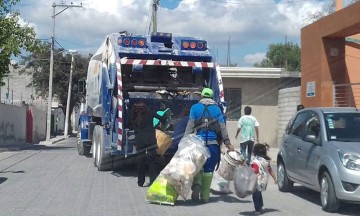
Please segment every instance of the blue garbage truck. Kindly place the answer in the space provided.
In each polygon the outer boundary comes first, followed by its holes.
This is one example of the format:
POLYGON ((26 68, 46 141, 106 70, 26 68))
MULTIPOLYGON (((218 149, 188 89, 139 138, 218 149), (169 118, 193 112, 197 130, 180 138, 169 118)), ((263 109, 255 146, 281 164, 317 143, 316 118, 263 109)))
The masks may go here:
POLYGON ((199 101, 202 88, 209 87, 213 89, 215 100, 224 112, 226 110, 222 80, 220 71, 214 57, 210 51, 207 41, 201 38, 177 36, 170 33, 164 33, 158 32, 147 35, 138 35, 121 32, 107 35, 100 47, 90 60, 87 73, 86 88, 86 98, 83 111, 80 116, 79 120, 77 149, 80 155, 92 155, 95 167, 100 171, 110 170, 131 160, 137 153, 134 144, 134 134, 130 117, 130 112, 133 105, 139 102, 145 103, 152 111, 167 109, 172 112, 165 132, 170 135, 174 132, 173 126, 181 118, 182 110, 199 101))

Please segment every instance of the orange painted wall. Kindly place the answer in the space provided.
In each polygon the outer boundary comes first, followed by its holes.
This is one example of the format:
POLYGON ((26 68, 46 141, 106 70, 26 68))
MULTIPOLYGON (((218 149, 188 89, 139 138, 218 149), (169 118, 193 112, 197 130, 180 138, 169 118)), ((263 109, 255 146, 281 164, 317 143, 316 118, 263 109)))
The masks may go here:
POLYGON ((302 86, 301 101, 306 107, 333 106, 333 83, 338 84, 360 82, 360 75, 359 66, 360 54, 359 47, 351 47, 347 46, 348 42, 345 42, 345 37, 360 33, 360 1, 317 21, 301 29, 301 65, 302 79, 301 84, 302 86), (315 81, 315 97, 307 97, 307 83, 315 81), (350 55, 356 58, 349 59, 350 55))

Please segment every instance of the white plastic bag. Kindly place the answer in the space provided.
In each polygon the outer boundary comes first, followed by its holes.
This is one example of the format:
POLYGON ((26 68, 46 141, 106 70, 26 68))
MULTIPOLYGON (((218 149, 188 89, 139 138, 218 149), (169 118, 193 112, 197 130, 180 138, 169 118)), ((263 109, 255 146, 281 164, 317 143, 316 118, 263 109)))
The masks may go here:
POLYGON ((203 140, 195 135, 191 134, 183 137, 180 141, 177 151, 166 167, 161 171, 161 173, 175 189, 185 200, 190 190, 195 176, 202 168, 206 161, 210 156, 210 154, 203 140))
POLYGON ((221 194, 226 194, 230 193, 230 181, 225 179, 219 175, 217 171, 214 173, 211 185, 211 189, 215 192, 221 194))
POLYGON ((235 168, 234 179, 234 186, 236 195, 240 198, 244 198, 250 195, 252 195, 256 188, 257 180, 257 175, 253 170, 251 167, 245 165, 243 166, 237 167, 235 168))

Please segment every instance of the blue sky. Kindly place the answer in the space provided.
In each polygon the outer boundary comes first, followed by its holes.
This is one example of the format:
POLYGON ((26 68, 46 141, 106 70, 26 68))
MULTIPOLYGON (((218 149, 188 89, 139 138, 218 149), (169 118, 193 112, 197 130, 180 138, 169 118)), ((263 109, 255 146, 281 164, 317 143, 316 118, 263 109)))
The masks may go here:
MULTIPOLYGON (((177 35, 201 37, 208 41, 209 46, 218 58, 219 64, 226 64, 227 60, 228 41, 230 36, 230 61, 240 66, 251 66, 256 62, 263 59, 270 44, 275 43, 284 43, 286 38, 288 42, 300 44, 300 29, 310 22, 306 19, 308 14, 325 9, 332 0, 207 0, 161 0, 158 12, 158 32, 170 32, 177 35)), ((55 37, 57 42, 56 46, 68 49, 75 49, 84 54, 95 52, 102 42, 107 34, 124 30, 137 34, 145 34, 149 31, 151 0, 81 0, 83 8, 70 8, 56 16, 55 37)), ((35 28, 38 39, 50 39, 52 30, 52 7, 53 1, 43 0, 21 0, 18 6, 22 20, 35 28)), ((80 5, 80 1, 64 1, 65 5, 73 2, 80 5)), ((62 7, 56 7, 56 12, 61 11, 62 7)), ((345 5, 350 0, 344 0, 345 5)), ((62 1, 55 1, 58 5, 62 1)))

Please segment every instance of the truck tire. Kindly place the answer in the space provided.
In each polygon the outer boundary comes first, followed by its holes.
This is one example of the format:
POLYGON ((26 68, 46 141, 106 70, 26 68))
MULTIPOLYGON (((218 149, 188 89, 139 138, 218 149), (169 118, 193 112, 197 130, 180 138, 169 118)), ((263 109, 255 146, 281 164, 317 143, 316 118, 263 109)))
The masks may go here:
POLYGON ((77 136, 77 145, 78 153, 79 155, 83 155, 87 156, 91 153, 90 152, 91 147, 84 144, 81 140, 81 136, 80 131, 78 131, 77 136))
POLYGON ((95 167, 97 167, 99 171, 106 171, 111 170, 112 166, 112 159, 110 154, 105 151, 104 136, 103 131, 103 127, 99 125, 96 125, 94 129, 94 135, 93 140, 95 140, 95 153, 92 153, 95 155, 94 159, 94 163, 95 167))

